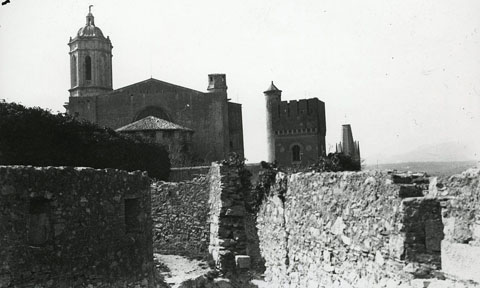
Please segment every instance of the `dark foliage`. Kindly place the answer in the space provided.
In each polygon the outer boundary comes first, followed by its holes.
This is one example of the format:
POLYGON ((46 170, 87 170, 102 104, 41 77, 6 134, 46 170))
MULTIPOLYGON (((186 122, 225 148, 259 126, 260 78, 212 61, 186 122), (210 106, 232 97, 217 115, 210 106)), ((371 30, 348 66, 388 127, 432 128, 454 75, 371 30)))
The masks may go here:
MULTIPOLYGON (((270 194, 271 187, 275 182, 275 178, 278 171, 277 167, 275 162, 271 163, 263 161, 260 162, 262 168, 259 172, 259 177, 254 189, 251 190, 246 200, 248 210, 256 214, 257 214, 258 210, 261 205, 270 194)), ((278 195, 281 197, 284 195, 278 195)))
POLYGON ((239 154, 234 152, 230 152, 227 157, 227 158, 219 162, 221 163, 221 164, 226 166, 240 168, 240 169, 245 168, 245 158, 240 155, 239 154))
POLYGON ((40 108, 27 108, 19 104, 0 102, 0 164, 5 165, 61 166, 75 166, 99 168, 113 168, 130 171, 138 170, 147 171, 150 177, 162 180, 168 179, 170 164, 168 153, 163 147, 157 145, 144 143, 138 139, 130 138, 117 134, 114 130, 107 128, 101 128, 94 124, 86 122, 80 122, 67 115, 61 114, 54 114, 40 108))
POLYGON ((308 170, 313 170, 317 172, 329 172, 350 171, 357 171, 361 170, 361 165, 360 161, 356 161, 349 156, 342 153, 329 153, 326 157, 324 156, 320 157, 318 162, 310 166, 308 170))

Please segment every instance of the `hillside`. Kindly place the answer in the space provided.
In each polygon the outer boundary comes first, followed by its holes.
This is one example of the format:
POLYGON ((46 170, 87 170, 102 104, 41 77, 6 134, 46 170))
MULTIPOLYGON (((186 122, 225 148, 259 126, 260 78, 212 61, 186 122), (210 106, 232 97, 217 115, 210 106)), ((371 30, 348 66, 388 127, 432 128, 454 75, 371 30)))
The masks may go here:
POLYGON ((426 172, 430 175, 435 176, 449 176, 460 173, 470 168, 475 167, 479 165, 478 161, 446 161, 440 162, 430 161, 428 162, 412 162, 396 163, 392 163, 373 165, 367 165, 365 170, 384 170, 389 169, 401 171, 426 172))

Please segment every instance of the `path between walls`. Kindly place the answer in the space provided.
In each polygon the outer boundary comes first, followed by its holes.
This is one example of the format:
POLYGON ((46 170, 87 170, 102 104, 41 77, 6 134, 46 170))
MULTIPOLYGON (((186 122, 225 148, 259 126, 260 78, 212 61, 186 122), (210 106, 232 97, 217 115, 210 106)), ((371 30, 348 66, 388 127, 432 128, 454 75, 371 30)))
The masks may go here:
POLYGON ((185 257, 177 255, 166 255, 154 253, 155 261, 157 263, 161 263, 163 267, 157 267, 164 279, 164 281, 170 288, 256 288, 266 288, 271 287, 262 279, 251 279, 254 278, 262 278, 257 275, 246 274, 230 279, 220 277, 209 267, 206 261, 201 260, 189 259, 185 257), (212 278, 216 276, 218 278, 212 278))
POLYGON ((154 253, 155 260, 167 266, 170 271, 161 273, 165 280, 165 282, 173 287, 180 287, 180 284, 186 281, 191 279, 195 279, 202 276, 206 274, 210 271, 212 271, 208 266, 207 262, 198 260, 190 259, 177 255, 165 255, 154 253))

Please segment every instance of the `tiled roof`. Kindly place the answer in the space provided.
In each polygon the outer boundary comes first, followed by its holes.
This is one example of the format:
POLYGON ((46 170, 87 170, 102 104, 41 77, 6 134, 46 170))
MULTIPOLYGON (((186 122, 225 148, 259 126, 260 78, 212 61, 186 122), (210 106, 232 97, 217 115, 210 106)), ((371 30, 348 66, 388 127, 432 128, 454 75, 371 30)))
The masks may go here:
POLYGON ((128 131, 135 131, 156 130, 174 130, 193 131, 193 130, 176 124, 163 119, 158 118, 153 116, 149 116, 129 124, 120 128, 116 129, 117 132, 128 131))

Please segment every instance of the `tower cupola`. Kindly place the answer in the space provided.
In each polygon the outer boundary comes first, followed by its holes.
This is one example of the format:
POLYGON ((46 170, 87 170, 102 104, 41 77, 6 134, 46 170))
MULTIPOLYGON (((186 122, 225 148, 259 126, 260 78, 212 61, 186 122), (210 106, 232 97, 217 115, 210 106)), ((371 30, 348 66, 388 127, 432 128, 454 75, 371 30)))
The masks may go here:
POLYGON ((77 37, 97 37, 105 39, 105 38, 100 28, 96 27, 94 22, 94 18, 93 13, 89 12, 86 17, 86 22, 85 26, 79 29, 77 35, 77 37))

